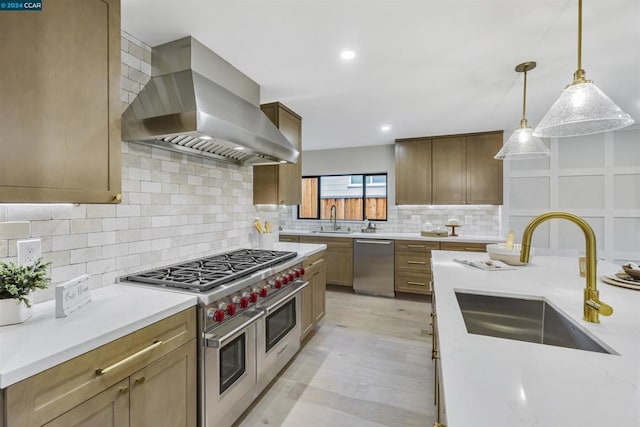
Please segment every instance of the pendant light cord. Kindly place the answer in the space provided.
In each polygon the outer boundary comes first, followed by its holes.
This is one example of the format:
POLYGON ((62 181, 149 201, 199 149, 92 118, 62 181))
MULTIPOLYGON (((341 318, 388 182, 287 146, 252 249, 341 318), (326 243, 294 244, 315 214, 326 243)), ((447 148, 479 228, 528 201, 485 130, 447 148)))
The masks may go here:
POLYGON ((527 70, 525 66, 524 74, 524 78, 523 99, 523 110, 521 124, 521 126, 523 122, 526 128, 527 121, 526 118, 526 108, 527 78, 527 70))
POLYGON ((581 53, 582 49, 582 0, 578 0, 578 59, 578 70, 582 70, 582 57, 581 53))

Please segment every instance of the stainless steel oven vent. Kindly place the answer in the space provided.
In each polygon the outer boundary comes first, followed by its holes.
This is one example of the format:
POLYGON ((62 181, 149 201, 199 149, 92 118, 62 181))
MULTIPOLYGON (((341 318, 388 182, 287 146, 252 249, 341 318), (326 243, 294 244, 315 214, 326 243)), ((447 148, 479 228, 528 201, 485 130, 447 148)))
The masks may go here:
POLYGON ((192 37, 188 37, 153 48, 152 57, 152 78, 125 111, 122 117, 122 140, 142 143, 174 151, 247 165, 272 164, 283 162, 296 163, 299 154, 295 147, 273 124, 259 108, 259 86, 250 79, 192 37))

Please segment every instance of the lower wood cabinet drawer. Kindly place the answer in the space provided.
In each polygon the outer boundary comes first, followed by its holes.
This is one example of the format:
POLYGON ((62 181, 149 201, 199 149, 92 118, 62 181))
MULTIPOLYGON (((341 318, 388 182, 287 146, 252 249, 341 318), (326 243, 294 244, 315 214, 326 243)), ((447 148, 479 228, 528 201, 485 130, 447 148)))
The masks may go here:
POLYGON ((288 242, 299 243, 300 241, 300 236, 296 235, 286 235, 283 234, 279 235, 279 241, 282 242, 288 242))
POLYGON ((440 247, 440 242, 428 241, 422 241, 400 240, 395 240, 395 251, 424 252, 430 252, 430 250, 438 250, 440 247))
POLYGON ((431 286, 431 274, 427 272, 423 273, 409 272, 400 272, 396 271, 395 276, 395 291, 422 294, 431 294, 432 291, 431 286))
POLYGON ((304 260, 303 265, 304 268, 307 269, 313 265, 319 263, 319 261, 325 257, 325 251, 321 251, 321 252, 308 256, 307 259, 304 260))
POLYGON ((90 398, 115 385, 132 374, 196 338, 196 308, 192 307, 88 352, 8 387, 5 391, 5 427, 15 427, 40 426, 64 413, 90 398))
POLYGON ((426 272, 430 271, 430 259, 431 255, 429 251, 425 253, 411 252, 395 252, 395 270, 423 271, 426 272))

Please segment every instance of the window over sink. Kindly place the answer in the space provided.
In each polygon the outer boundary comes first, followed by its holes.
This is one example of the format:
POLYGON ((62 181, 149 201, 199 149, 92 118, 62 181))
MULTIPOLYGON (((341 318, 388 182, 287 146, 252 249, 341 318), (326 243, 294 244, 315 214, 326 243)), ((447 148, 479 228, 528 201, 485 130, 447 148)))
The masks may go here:
POLYGON ((336 220, 387 220, 387 173, 373 173, 371 174, 355 174, 308 176, 302 177, 302 202, 298 209, 298 219, 331 219, 331 207, 336 206, 336 220))

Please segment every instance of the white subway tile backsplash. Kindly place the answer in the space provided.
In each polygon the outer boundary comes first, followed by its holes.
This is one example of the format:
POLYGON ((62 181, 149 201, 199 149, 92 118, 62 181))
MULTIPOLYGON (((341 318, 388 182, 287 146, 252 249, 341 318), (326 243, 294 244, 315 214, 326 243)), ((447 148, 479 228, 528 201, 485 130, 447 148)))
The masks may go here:
POLYGON ((22 221, 45 220, 50 220, 51 218, 50 205, 37 205, 17 204, 15 205, 7 205, 7 221, 22 221))
POLYGON ((136 70, 141 70, 141 61, 139 57, 134 56, 131 54, 127 52, 123 51, 121 51, 121 59, 123 63, 132 68, 136 70))
POLYGON ((0 239, 17 239, 26 238, 30 237, 31 231, 31 223, 27 221, 13 221, 9 222, 4 222, 0 223, 0 239))
POLYGON ((86 218, 87 205, 61 204, 55 204, 50 206, 51 216, 52 219, 67 219, 86 218))
POLYGON ((70 258, 68 263, 73 264, 81 263, 86 262, 98 260, 102 258, 103 254, 102 247, 92 247, 88 248, 76 249, 69 251, 70 258))
POLYGON ((152 240, 152 250, 157 251, 155 250, 167 249, 171 248, 171 239, 167 238, 161 238, 163 239, 158 239, 152 240))
POLYGON ((86 233, 93 233, 102 231, 102 219, 96 218, 90 219, 74 219, 70 221, 71 234, 86 233))
POLYGON ((146 181, 142 181, 141 184, 141 190, 142 192, 151 193, 160 193, 162 190, 162 184, 159 182, 146 181))
MULTIPOLYGON (((87 234, 71 234, 73 235, 51 236, 51 250, 56 251, 74 249, 83 248, 87 247, 87 234)), ((44 253, 44 247, 43 250, 44 253)))
MULTIPOLYGON (((38 237, 48 235, 64 235, 70 233, 70 220, 51 220, 47 221, 31 221, 31 237, 38 237)), ((2 235, 0 232, 0 236, 2 235)))
POLYGON ((130 225, 130 220, 133 220, 137 218, 104 218, 102 221, 102 227, 103 231, 112 231, 125 230, 129 229, 130 225))
POLYGON ((87 218, 112 218, 116 216, 116 205, 105 205, 98 204, 94 205, 87 205, 86 214, 87 218))
POLYGON ((57 283, 64 282, 70 280, 87 273, 86 264, 83 263, 79 264, 74 264, 58 267, 53 266, 51 270, 51 279, 52 283, 57 283))
POLYGON ((106 232, 92 233, 87 234, 87 247, 110 245, 116 243, 116 233, 117 232, 113 231, 106 232))
POLYGON ((118 218, 119 217, 131 217, 140 216, 140 213, 141 209, 140 205, 128 205, 122 204, 117 206, 116 210, 118 218))
POLYGON ((103 255, 104 258, 116 257, 121 256, 128 255, 129 247, 128 243, 120 243, 113 245, 107 245, 102 247, 103 255))

